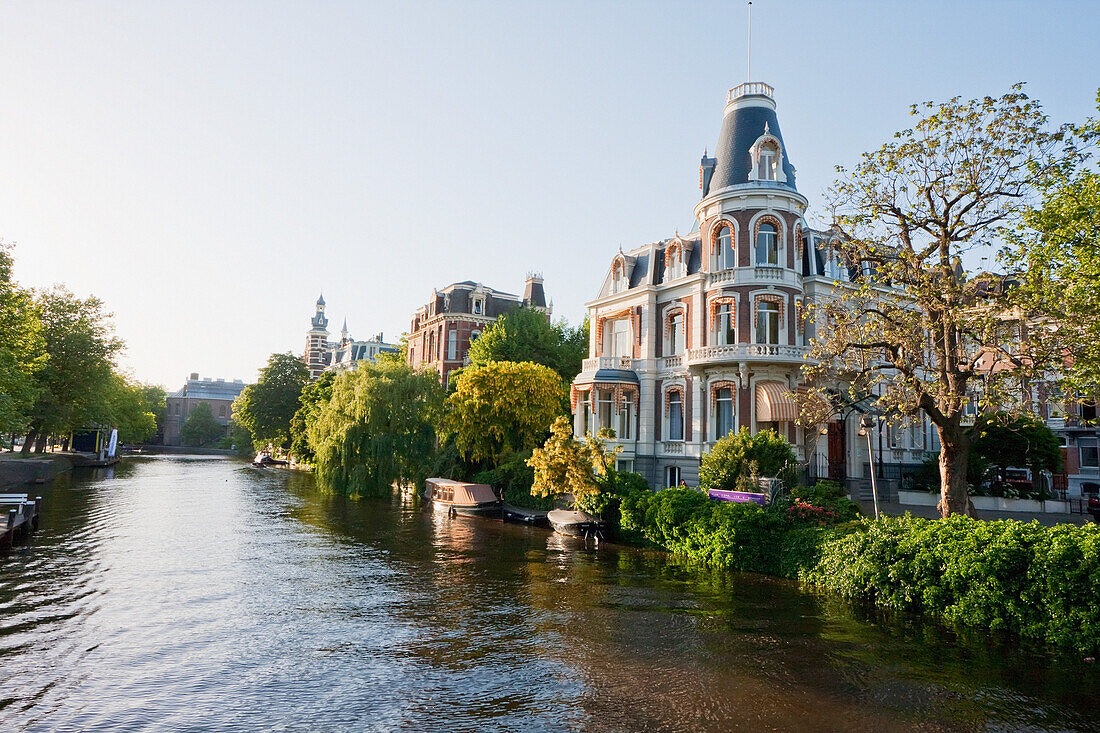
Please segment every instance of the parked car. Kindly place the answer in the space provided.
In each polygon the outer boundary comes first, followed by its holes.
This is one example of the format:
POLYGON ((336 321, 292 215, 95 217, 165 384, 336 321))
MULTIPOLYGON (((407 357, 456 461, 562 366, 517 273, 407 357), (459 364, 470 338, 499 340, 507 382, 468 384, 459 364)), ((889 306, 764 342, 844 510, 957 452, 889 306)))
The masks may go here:
POLYGON ((1100 495, 1089 495, 1087 498, 1087 510, 1092 515, 1094 522, 1100 523, 1100 495))

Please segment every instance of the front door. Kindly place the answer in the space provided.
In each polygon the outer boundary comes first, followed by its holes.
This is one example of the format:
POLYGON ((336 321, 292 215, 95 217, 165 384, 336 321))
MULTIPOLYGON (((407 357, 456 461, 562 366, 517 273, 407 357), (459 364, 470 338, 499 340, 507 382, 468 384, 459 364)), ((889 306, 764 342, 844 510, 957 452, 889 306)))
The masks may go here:
POLYGON ((846 478, 846 444, 844 423, 835 421, 828 424, 828 479, 842 483, 846 478))

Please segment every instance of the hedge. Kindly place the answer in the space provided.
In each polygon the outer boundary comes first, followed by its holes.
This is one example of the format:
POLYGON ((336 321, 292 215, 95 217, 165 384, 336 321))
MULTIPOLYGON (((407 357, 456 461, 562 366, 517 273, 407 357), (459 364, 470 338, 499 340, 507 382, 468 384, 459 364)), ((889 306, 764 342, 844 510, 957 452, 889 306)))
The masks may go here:
POLYGON ((1010 520, 984 521, 961 516, 931 520, 908 516, 857 520, 826 526, 806 521, 796 505, 765 509, 756 505, 713 501, 691 489, 675 488, 623 498, 621 510, 622 527, 671 552, 715 566, 792 578, 847 598, 887 608, 935 615, 952 623, 1004 631, 1089 654, 1100 652, 1100 525, 1050 527, 1010 520))

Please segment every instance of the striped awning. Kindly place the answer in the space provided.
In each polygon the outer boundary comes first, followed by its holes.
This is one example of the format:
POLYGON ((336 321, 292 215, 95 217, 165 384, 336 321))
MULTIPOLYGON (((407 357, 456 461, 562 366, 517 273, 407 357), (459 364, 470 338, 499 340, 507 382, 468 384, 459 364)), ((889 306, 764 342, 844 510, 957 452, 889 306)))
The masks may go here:
POLYGON ((756 422, 795 422, 799 414, 799 408, 786 384, 778 382, 761 382, 756 384, 755 391, 756 422))

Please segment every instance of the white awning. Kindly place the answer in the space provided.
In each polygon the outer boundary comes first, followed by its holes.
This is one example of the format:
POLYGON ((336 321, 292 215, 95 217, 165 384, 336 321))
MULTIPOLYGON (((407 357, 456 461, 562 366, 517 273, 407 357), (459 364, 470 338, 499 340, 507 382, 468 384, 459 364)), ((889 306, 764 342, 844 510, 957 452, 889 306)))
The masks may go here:
POLYGON ((756 384, 755 391, 756 422, 795 422, 799 414, 799 409, 793 395, 785 384, 778 382, 762 382, 756 384))

